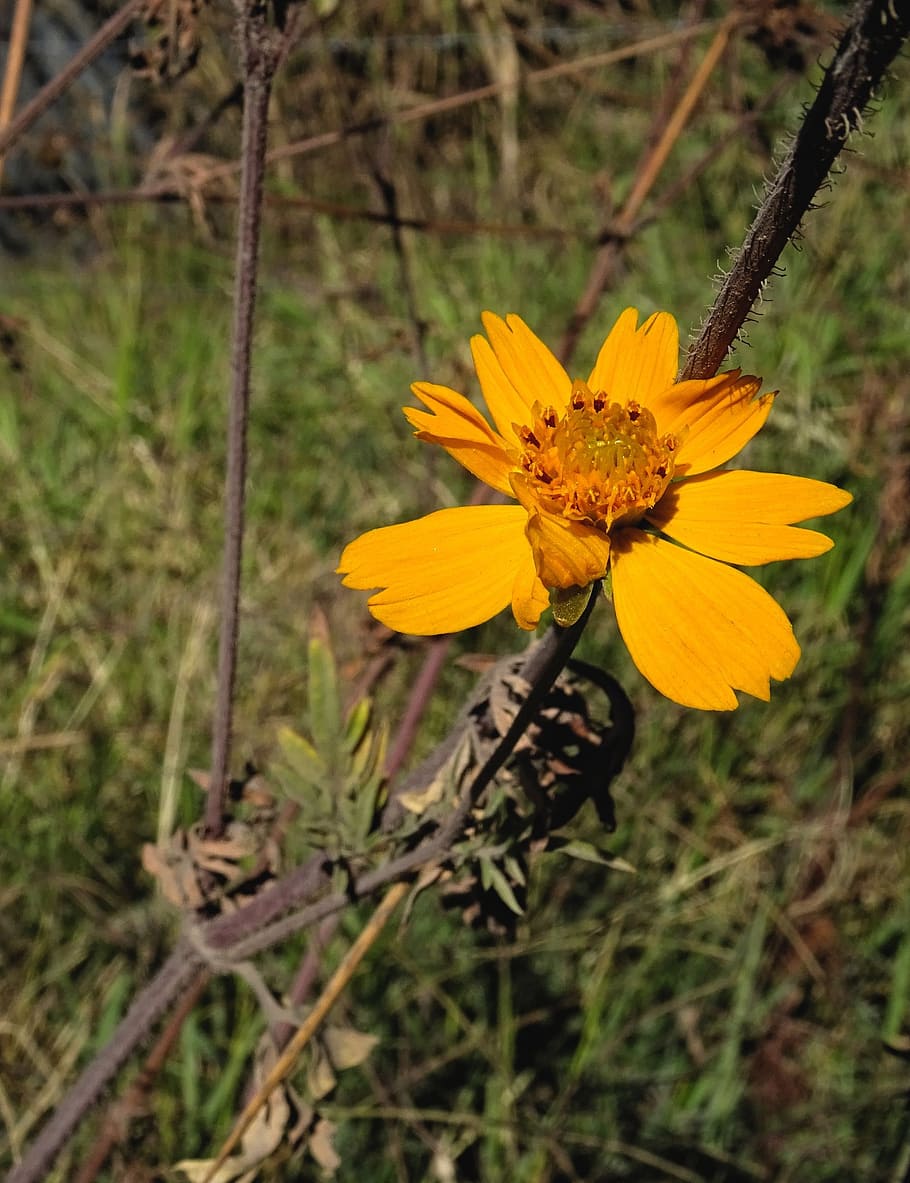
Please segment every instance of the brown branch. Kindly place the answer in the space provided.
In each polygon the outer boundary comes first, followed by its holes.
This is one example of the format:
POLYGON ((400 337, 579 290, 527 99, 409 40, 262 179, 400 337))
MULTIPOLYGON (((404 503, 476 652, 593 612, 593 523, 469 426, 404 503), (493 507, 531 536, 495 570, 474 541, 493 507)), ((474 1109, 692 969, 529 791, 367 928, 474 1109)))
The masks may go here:
MULTIPOLYGON (((652 37, 621 48, 530 72, 519 83, 493 83, 454 95, 416 105, 389 116, 377 116, 337 130, 326 132, 271 150, 268 154, 268 163, 304 155, 342 143, 351 136, 367 134, 385 127, 419 121, 494 97, 516 86, 549 82, 589 69, 600 68, 674 46, 716 26, 717 22, 711 21, 703 24, 652 37)), ((235 173, 238 167, 235 161, 215 167, 205 178, 206 183, 235 173)))
POLYGON ((86 68, 121 34, 125 31, 140 11, 145 0, 127 0, 123 7, 106 22, 83 48, 71 60, 68 65, 41 89, 0 134, 0 155, 4 155, 56 100, 60 98, 86 68))
MULTIPOLYGON (((406 229, 429 233, 460 235, 486 234, 505 237, 563 241, 588 241, 588 236, 579 231, 562 227, 527 225, 515 223, 482 222, 447 219, 434 219, 397 215, 393 218, 386 212, 300 196, 270 193, 263 193, 265 205, 277 208, 296 208, 324 214, 341 219, 358 220, 385 226, 394 225, 406 229)), ((129 204, 156 201, 171 203, 187 200, 191 189, 170 184, 121 190, 101 190, 90 193, 43 193, 0 195, 0 210, 35 210, 129 204)), ((232 193, 205 194, 204 201, 210 204, 229 204, 238 200, 232 193)))
MULTIPOLYGON (((11 29, 2 88, 0 92, 0 134, 9 125, 18 95, 24 62, 30 22, 32 0, 16 0, 11 29)), ((5 160, 5 154, 0 150, 0 182, 1 184, 5 160)))
POLYGON ((630 192, 619 215, 606 230, 603 243, 595 258, 584 290, 571 317, 556 353, 565 365, 571 357, 584 327, 593 314, 632 232, 641 207, 658 176, 729 41, 731 35, 741 18, 735 13, 724 21, 718 29, 703 59, 669 118, 665 120, 661 111, 657 119, 663 126, 653 145, 643 159, 630 192))
POLYGON ((223 832, 230 755, 238 638, 239 599, 243 542, 252 337, 255 308, 269 101, 281 45, 280 33, 269 25, 266 6, 238 0, 237 32, 244 83, 241 180, 238 217, 231 369, 232 377, 229 414, 225 498, 225 537, 216 701, 213 720, 211 770, 205 809, 205 832, 212 838, 223 832))
POLYGON ((793 237, 852 131, 862 128, 862 114, 910 32, 910 4, 905 0, 865 0, 858 5, 819 87, 818 93, 766 194, 733 265, 688 356, 681 374, 682 379, 713 377, 740 332, 787 243, 793 237))

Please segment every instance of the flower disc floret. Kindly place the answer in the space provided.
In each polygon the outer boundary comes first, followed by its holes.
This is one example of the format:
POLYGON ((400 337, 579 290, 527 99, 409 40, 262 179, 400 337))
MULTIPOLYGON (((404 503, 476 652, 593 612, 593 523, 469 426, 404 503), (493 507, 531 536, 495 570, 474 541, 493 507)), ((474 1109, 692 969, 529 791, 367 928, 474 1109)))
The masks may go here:
POLYGON ((614 525, 637 521, 660 500, 673 476, 678 439, 671 432, 659 436, 654 415, 634 399, 624 405, 609 400, 604 392, 592 392, 584 381, 575 380, 567 407, 563 413, 535 402, 530 426, 514 425, 522 447, 517 466, 528 476, 542 505, 547 511, 609 531, 614 525))

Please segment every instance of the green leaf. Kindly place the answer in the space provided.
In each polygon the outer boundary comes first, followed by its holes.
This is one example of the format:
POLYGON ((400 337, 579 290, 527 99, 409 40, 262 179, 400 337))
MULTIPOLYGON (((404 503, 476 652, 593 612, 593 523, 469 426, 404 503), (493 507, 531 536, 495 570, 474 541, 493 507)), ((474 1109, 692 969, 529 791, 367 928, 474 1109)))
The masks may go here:
POLYGON ((340 702, 336 668, 333 654, 329 645, 318 637, 312 637, 308 646, 308 715, 314 747, 334 764, 334 754, 338 750, 344 732, 340 702))
POLYGON ((372 701, 368 698, 363 698, 354 705, 349 714, 345 726, 344 741, 347 752, 354 753, 365 738, 370 721, 372 709, 372 701))
POLYGON ((521 916, 525 913, 515 895, 511 885, 499 867, 493 863, 482 859, 482 867, 485 863, 489 869, 490 887, 508 908, 516 915, 521 916))
POLYGON ((570 840, 557 837, 551 837, 546 853, 561 853, 580 860, 596 864, 627 873, 636 874, 637 870, 634 866, 624 859, 608 855, 589 842, 575 839, 570 840))
POLYGON ((320 754, 307 739, 289 727, 284 726, 279 729, 277 738, 282 754, 287 762, 289 771, 307 785, 320 785, 326 776, 326 766, 320 754))

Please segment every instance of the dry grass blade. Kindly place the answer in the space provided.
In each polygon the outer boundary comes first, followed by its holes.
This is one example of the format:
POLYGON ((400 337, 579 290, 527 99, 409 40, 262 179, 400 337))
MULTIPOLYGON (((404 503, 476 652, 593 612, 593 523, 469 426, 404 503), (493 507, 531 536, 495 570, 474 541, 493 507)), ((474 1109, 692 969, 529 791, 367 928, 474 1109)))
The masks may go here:
MULTIPOLYGON (((21 80, 31 14, 32 0, 17 0, 13 16, 6 66, 0 98, 0 134, 9 125, 15 105, 21 80)), ((0 184, 2 179, 6 155, 0 152, 0 184)))
POLYGON ((289 1074, 301 1053, 316 1033, 320 1025, 349 983, 361 961, 378 937, 397 906, 409 889, 409 884, 400 881, 390 889, 332 976, 322 993, 261 1086, 245 1107, 230 1134, 223 1144, 206 1177, 206 1183, 213 1179, 273 1092, 289 1074))
POLYGON ((643 203, 651 190, 729 42, 732 33, 741 20, 737 13, 726 19, 718 29, 703 59, 651 149, 646 154, 639 168, 636 179, 619 215, 609 229, 607 236, 594 261, 585 290, 579 299, 559 346, 558 355, 565 365, 571 358, 582 330, 592 315, 613 271, 614 266, 627 238, 631 234, 643 203))
POLYGON ((125 31, 141 10, 144 0, 127 0, 124 6, 108 20, 86 46, 75 55, 64 69, 59 72, 19 113, 7 127, 0 129, 0 154, 5 153, 75 81, 80 75, 119 35, 125 31))
MULTIPOLYGON (((522 84, 497 82, 440 99, 418 104, 399 112, 390 118, 372 119, 356 125, 324 133, 271 150, 266 157, 269 164, 310 153, 339 144, 352 135, 368 133, 386 125, 399 125, 422 120, 500 95, 507 86, 512 87, 522 84)), ((615 64, 675 46, 714 26, 716 22, 705 23, 645 39, 622 48, 531 72, 524 77, 525 85, 548 82, 583 71, 615 64)), ((206 179, 208 183, 240 169, 239 162, 231 162, 212 170, 206 179)))

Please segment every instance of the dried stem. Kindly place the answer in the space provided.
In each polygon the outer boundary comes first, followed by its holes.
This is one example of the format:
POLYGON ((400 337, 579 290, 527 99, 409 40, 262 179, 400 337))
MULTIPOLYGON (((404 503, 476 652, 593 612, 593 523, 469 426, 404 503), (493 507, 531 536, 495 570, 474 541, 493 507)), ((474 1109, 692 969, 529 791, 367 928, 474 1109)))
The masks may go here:
MULTIPOLYGON (((387 212, 289 194, 265 193, 263 199, 265 205, 277 208, 294 209, 326 214, 335 218, 361 221, 384 226, 394 225, 407 230, 446 235, 476 235, 481 234, 520 239, 593 242, 593 236, 566 227, 399 216, 391 218, 387 212)), ((156 201, 164 203, 183 201, 193 192, 173 184, 161 184, 120 190, 102 190, 89 193, 37 193, 0 196, 0 210, 47 210, 131 204, 156 201)), ((206 193, 204 199, 207 204, 230 204, 237 200, 233 193, 206 193)))
POLYGON ((223 832, 230 754, 238 636, 239 598, 243 542, 252 336, 255 307, 269 100, 280 53, 280 38, 268 23, 266 6, 239 0, 237 29, 244 82, 244 100, 242 142, 242 169, 239 199, 231 367, 232 377, 229 414, 225 498, 225 537, 216 701, 213 721, 211 771, 205 810, 205 831, 214 838, 223 832))
POLYGON ((0 155, 4 155, 56 100, 61 97, 87 67, 120 35, 125 31, 140 11, 146 0, 127 0, 123 7, 108 20, 91 39, 52 80, 48 82, 9 124, 6 128, 0 131, 0 155))
POLYGON ((566 364, 573 354, 582 330, 592 315, 614 271, 615 266, 633 229, 641 207, 666 162, 673 145, 680 135, 721 56, 738 21, 735 13, 721 24, 692 79, 667 120, 661 112, 658 117, 664 125, 653 146, 644 156, 631 190, 619 215, 605 231, 603 243, 594 260, 585 289, 577 303, 557 352, 561 361, 566 364))
MULTIPOLYGON (((9 40, 9 45, 2 88, 0 92, 0 133, 9 126, 18 94, 24 62, 31 14, 32 0, 16 0, 9 40)), ((5 155, 0 151, 0 183, 2 178, 5 161, 5 155)))

